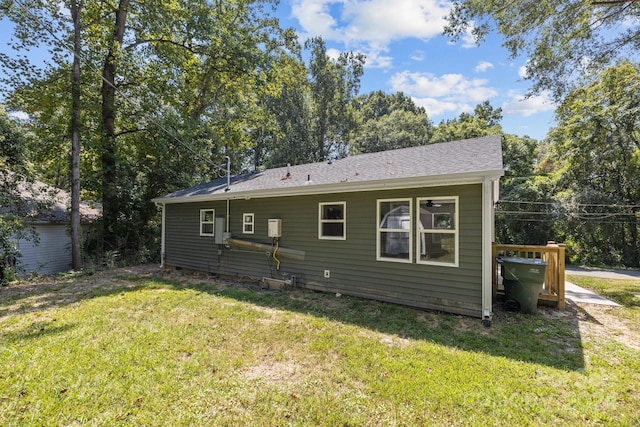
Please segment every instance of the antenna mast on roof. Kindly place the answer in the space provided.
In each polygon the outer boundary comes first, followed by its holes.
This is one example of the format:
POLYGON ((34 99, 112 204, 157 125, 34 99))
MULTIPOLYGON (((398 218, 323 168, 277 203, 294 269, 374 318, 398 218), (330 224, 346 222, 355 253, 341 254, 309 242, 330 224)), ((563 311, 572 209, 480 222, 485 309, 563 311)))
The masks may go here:
POLYGON ((230 167, 231 163, 229 155, 225 156, 225 157, 227 161, 226 175, 227 177, 227 185, 225 189, 225 193, 226 192, 230 191, 230 167))

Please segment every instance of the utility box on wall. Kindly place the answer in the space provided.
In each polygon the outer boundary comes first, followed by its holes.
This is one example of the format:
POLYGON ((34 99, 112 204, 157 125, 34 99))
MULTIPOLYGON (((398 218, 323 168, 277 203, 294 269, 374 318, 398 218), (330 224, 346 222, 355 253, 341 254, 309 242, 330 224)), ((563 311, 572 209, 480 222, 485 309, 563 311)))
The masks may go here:
POLYGON ((215 244, 223 244, 225 239, 224 240, 225 222, 225 218, 221 217, 216 217, 215 220, 214 236, 215 244))
POLYGON ((277 238, 281 237, 282 231, 282 223, 281 219, 268 219, 268 237, 277 238))

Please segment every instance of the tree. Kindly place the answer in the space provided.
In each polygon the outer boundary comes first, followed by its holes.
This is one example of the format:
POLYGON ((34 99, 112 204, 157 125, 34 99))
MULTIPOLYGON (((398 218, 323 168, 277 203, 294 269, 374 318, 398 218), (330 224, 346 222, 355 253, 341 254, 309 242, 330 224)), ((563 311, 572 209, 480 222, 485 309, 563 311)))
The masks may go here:
POLYGON ((433 143, 480 137, 501 134, 503 133, 500 123, 502 116, 502 112, 501 108, 494 109, 488 101, 476 106, 473 114, 464 112, 456 119, 451 119, 441 122, 435 129, 432 138, 433 143))
POLYGON ((355 125, 352 112, 350 108, 351 101, 358 93, 365 60, 364 55, 350 52, 342 52, 336 61, 332 60, 327 56, 325 42, 318 37, 307 40, 305 48, 310 49, 311 59, 308 67, 310 78, 312 105, 311 137, 315 143, 316 149, 316 161, 326 160, 330 155, 343 156, 347 154, 348 138, 355 125))
POLYGON ((416 105, 413 100, 402 92, 398 92, 391 94, 387 94, 380 90, 377 90, 357 97, 354 102, 363 122, 374 119, 377 119, 390 114, 394 111, 399 110, 404 111, 418 115, 422 114, 426 115, 425 109, 416 105))
POLYGON ((120 53, 123 43, 125 34, 127 15, 129 11, 129 0, 120 0, 112 11, 113 21, 105 20, 105 24, 109 23, 106 29, 112 33, 104 42, 106 43, 106 53, 104 57, 102 68, 101 99, 101 120, 102 142, 101 146, 102 196, 103 215, 102 220, 103 225, 102 236, 105 248, 109 250, 118 250, 116 225, 120 217, 121 210, 118 189, 116 126, 116 76, 118 72, 118 66, 123 57, 120 53))
POLYGON ((80 155, 81 143, 80 139, 81 127, 81 57, 82 53, 81 44, 81 37, 82 29, 81 20, 82 0, 71 0, 71 11, 74 33, 73 42, 72 90, 71 91, 72 100, 71 131, 72 135, 71 162, 71 195, 70 218, 71 251, 72 257, 72 268, 77 271, 82 269, 82 261, 80 235, 80 155))
MULTIPOLYGON (((248 125, 255 119, 245 112, 254 111, 254 91, 265 86, 274 73, 273 60, 287 42, 276 21, 266 15, 264 8, 270 1, 237 0, 233 2, 120 0, 115 2, 103 0, 83 4, 82 59, 84 70, 81 91, 83 102, 82 128, 91 131, 83 133, 83 151, 80 163, 83 195, 101 200, 103 205, 103 248, 123 253, 135 251, 151 233, 157 211, 150 199, 160 194, 207 179, 219 172, 218 164, 228 154, 237 170, 242 170, 250 143, 248 125)), ((22 51, 36 45, 49 46, 51 55, 48 65, 38 70, 24 58, 2 61, 3 69, 12 72, 10 104, 33 115, 33 131, 42 136, 39 149, 30 153, 41 162, 48 182, 69 189, 71 180, 68 159, 69 124, 72 110, 69 77, 73 28, 68 11, 54 1, 38 1, 25 10, 16 2, 6 2, 2 12, 16 24, 16 47, 22 51)))
POLYGON ((585 261, 635 267, 640 266, 640 243, 638 235, 638 220, 636 214, 640 209, 640 123, 640 86, 640 67, 628 61, 600 72, 597 80, 588 87, 573 89, 556 111, 557 125, 549 134, 553 155, 564 160, 563 168, 558 172, 559 197, 567 207, 569 219, 566 225, 566 232, 572 244, 571 249, 585 261))
POLYGON ((591 81, 599 71, 618 60, 636 54, 640 45, 640 29, 636 24, 625 25, 640 18, 640 4, 632 0, 605 1, 557 0, 526 1, 475 0, 454 0, 445 33, 456 41, 470 32, 478 43, 494 29, 504 36, 504 44, 513 58, 523 56, 529 58, 527 65, 527 77, 533 81, 532 94, 549 89, 556 100, 560 100, 567 91, 580 85, 582 81, 591 81))
POLYGON ((415 105, 412 99, 400 92, 388 95, 380 91, 375 91, 359 97, 354 100, 358 123, 358 130, 351 139, 352 151, 360 153, 374 152, 427 144, 430 142, 433 126, 424 109, 415 105))
POLYGON ((500 192, 500 201, 496 214, 496 240, 504 243, 545 245, 549 240, 558 240, 556 224, 565 220, 558 208, 558 205, 552 202, 555 198, 556 182, 553 174, 544 173, 540 168, 541 146, 538 141, 529 137, 521 137, 504 133, 502 137, 502 145, 505 176, 501 179, 500 192))
POLYGON ((12 121, 5 110, 4 106, 0 105, 0 269, 6 256, 17 254, 16 239, 27 239, 38 240, 36 236, 26 223, 25 219, 29 214, 28 204, 21 196, 21 190, 28 182, 29 171, 24 156, 24 148, 29 137, 22 128, 12 121))
POLYGON ((311 118, 311 98, 309 94, 310 89, 306 66, 300 57, 300 47, 296 44, 291 55, 283 55, 276 65, 278 71, 271 80, 272 88, 260 97, 262 112, 260 119, 255 126, 259 133, 253 136, 253 140, 260 145, 255 147, 254 168, 263 167, 279 167, 288 164, 301 164, 316 160, 316 148, 311 138, 310 128, 311 118))

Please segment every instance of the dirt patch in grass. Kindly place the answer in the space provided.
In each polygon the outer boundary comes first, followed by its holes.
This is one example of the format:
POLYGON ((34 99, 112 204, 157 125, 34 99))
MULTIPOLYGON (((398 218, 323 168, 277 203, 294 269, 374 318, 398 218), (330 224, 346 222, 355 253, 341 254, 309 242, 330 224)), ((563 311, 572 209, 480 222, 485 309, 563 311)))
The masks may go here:
POLYGON ((601 305, 589 304, 579 304, 574 307, 575 315, 579 320, 580 333, 597 342, 605 342, 614 338, 619 343, 629 347, 635 350, 640 350, 640 330, 632 326, 630 322, 624 320, 616 313, 622 308, 601 305))
POLYGON ((262 380, 271 383, 285 385, 295 384, 305 379, 307 375, 302 373, 303 367, 295 361, 290 360, 282 361, 265 360, 258 365, 247 368, 243 373, 244 378, 250 380, 262 380))

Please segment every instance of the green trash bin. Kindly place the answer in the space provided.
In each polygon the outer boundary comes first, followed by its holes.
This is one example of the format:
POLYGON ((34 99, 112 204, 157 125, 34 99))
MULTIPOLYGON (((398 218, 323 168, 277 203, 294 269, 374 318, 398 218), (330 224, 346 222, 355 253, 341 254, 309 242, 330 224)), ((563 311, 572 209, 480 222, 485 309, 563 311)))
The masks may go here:
POLYGON ((500 257, 496 259, 501 265, 501 270, 505 292, 505 308, 514 310, 518 310, 524 313, 535 313, 539 295, 542 292, 545 278, 547 263, 539 259, 533 259, 513 257, 500 257))

